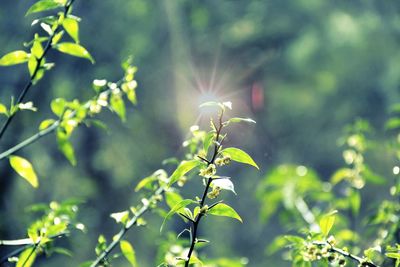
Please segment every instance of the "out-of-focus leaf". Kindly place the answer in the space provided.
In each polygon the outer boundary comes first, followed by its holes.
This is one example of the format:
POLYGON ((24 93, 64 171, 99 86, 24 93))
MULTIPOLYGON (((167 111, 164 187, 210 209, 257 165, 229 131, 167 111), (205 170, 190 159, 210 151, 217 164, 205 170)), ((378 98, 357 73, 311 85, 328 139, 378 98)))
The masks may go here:
POLYGON ((38 179, 33 167, 29 161, 21 157, 17 156, 10 156, 9 161, 10 159, 10 164, 15 171, 22 177, 26 180, 36 189, 39 185, 38 179))
POLYGON ((90 54, 85 48, 80 45, 75 43, 65 42, 64 43, 60 43, 54 46, 54 48, 55 48, 61 52, 64 53, 74 56, 84 58, 90 60, 93 65, 95 62, 91 55, 90 54))
POLYGON ((174 214, 181 209, 185 207, 190 204, 194 203, 198 203, 197 202, 191 199, 184 199, 175 205, 167 214, 164 219, 162 224, 160 228, 160 232, 161 232, 167 220, 174 214))
POLYGON ((112 94, 110 99, 110 103, 111 107, 118 115, 123 122, 127 121, 126 120, 126 113, 125 104, 121 96, 120 95, 112 94))
POLYGON ((333 211, 325 215, 320 219, 319 224, 321 231, 321 233, 325 236, 327 236, 329 233, 334 224, 335 220, 335 215, 337 212, 338 211, 333 211))
POLYGON ((16 265, 16 267, 28 267, 32 266, 36 258, 37 253, 36 252, 34 247, 31 247, 26 249, 19 255, 19 259, 16 265))
POLYGON ((30 7, 26 13, 26 15, 28 15, 34 13, 40 12, 57 8, 63 6, 61 2, 62 1, 48 0, 42 0, 37 2, 30 7))
POLYGON ((122 253, 131 265, 132 267, 136 267, 137 265, 136 259, 136 255, 135 251, 132 246, 129 242, 125 240, 121 240, 120 243, 120 248, 122 253))
POLYGON ((0 66, 7 66, 24 63, 28 61, 29 57, 29 54, 22 50, 18 50, 9 53, 0 58, 0 66))

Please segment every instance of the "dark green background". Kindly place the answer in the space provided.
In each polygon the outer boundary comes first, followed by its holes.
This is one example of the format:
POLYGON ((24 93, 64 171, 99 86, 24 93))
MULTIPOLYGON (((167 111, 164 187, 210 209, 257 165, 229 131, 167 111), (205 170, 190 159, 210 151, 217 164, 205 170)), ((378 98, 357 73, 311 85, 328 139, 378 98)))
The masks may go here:
MULTIPOLYGON (((116 81, 122 74, 119 62, 132 53, 138 68, 138 107, 128 107, 128 121, 124 124, 113 114, 107 113, 100 116, 109 126, 109 132, 81 127, 72 138, 77 154, 78 166, 72 167, 57 150, 54 136, 47 137, 18 153, 32 161, 40 177, 41 188, 34 190, 13 172, 6 161, 0 162, 0 239, 24 238, 26 228, 35 217, 23 211, 26 206, 38 202, 62 201, 71 197, 84 199, 79 216, 88 229, 88 234, 77 233, 61 244, 71 249, 75 256, 71 259, 61 256, 38 262, 38 266, 76 266, 81 262, 94 258, 94 248, 99 232, 110 238, 119 229, 108 214, 122 210, 139 201, 140 197, 133 189, 138 180, 159 168, 164 158, 182 155, 181 143, 188 134, 188 128, 199 120, 198 104, 211 98, 211 92, 220 100, 233 102, 233 114, 255 118, 257 125, 233 127, 229 143, 248 151, 261 166, 260 172, 235 164, 227 174, 233 176, 238 196, 226 195, 227 201, 235 207, 245 221, 243 225, 231 220, 208 218, 201 228, 201 233, 213 242, 203 252, 211 257, 248 257, 250 266, 290 266, 278 256, 267 256, 264 252, 266 246, 281 229, 275 218, 267 225, 258 220, 259 204, 254 193, 260 180, 275 165, 286 162, 312 166, 325 180, 342 162, 337 140, 344 126, 359 117, 366 118, 378 129, 385 123, 389 106, 399 100, 400 60, 399 40, 400 30, 399 2, 363 0, 355 1, 283 0, 247 1, 231 0, 185 1, 115 0, 111 1, 75 0, 74 13, 82 18, 80 32, 81 42, 96 59, 96 64, 51 51, 48 58, 57 64, 29 93, 26 100, 32 100, 39 109, 38 113, 19 113, 0 144, 2 151, 33 134, 42 120, 51 117, 49 103, 55 97, 86 100, 92 95, 91 81, 97 77, 116 81), (264 98, 261 106, 254 107, 251 96, 254 86, 261 88, 264 98)), ((23 48, 22 43, 31 39, 38 28, 29 26, 33 18, 23 16, 33 1, 2 0, 0 6, 0 54, 23 48)), ((154 259, 158 242, 163 239, 158 230, 162 219, 151 214, 147 228, 133 229, 127 236, 136 249, 140 266, 155 266, 154 259)), ((8 104, 11 95, 17 95, 28 78, 26 66, 0 68, 0 101, 8 104)), ((184 195, 201 194, 201 183, 197 181, 189 184, 184 195)), ((179 232, 183 225, 177 223, 168 225, 179 232)), ((204 115, 200 122, 208 126, 204 115)), ((125 266, 121 260, 115 266, 125 266)))

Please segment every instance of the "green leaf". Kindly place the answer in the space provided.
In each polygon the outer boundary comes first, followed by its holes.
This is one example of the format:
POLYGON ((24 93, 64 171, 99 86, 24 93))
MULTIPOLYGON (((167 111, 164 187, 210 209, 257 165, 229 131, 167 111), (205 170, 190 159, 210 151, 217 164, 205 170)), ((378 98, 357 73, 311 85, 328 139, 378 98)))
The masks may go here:
POLYGON ((228 205, 223 203, 218 203, 217 205, 208 210, 207 214, 209 214, 217 216, 221 216, 230 217, 238 220, 243 223, 242 219, 234 209, 228 205))
POLYGON ((254 121, 254 120, 250 118, 245 118, 235 117, 230 119, 227 121, 236 123, 239 122, 245 122, 252 123, 256 123, 256 121, 254 121))
POLYGON ((65 43, 60 43, 54 46, 54 48, 55 48, 61 52, 64 53, 74 56, 78 57, 85 58, 91 61, 92 64, 96 63, 95 62, 91 55, 89 53, 85 48, 78 44, 67 42, 63 42, 65 43))
POLYGON ((58 129, 57 133, 57 137, 58 147, 59 149, 69 161, 71 164, 71 165, 75 166, 76 165, 76 161, 74 149, 67 137, 66 133, 65 133, 60 129, 58 129))
POLYGON ((136 255, 134 250, 132 246, 128 241, 122 240, 120 242, 120 248, 122 253, 131 265, 132 267, 136 267, 137 265, 136 259, 136 255))
POLYGON ((358 191, 354 190, 351 191, 349 198, 351 208, 354 215, 358 215, 360 209, 361 201, 360 193, 358 191))
POLYGON ((190 204, 194 203, 198 203, 197 202, 191 199, 184 199, 175 205, 167 214, 164 219, 162 224, 160 228, 160 232, 161 232, 166 222, 170 217, 181 209, 185 207, 190 204))
POLYGON ((38 59, 42 57, 44 52, 44 50, 40 40, 40 38, 36 33, 35 37, 31 50, 31 56, 33 55, 34 57, 38 59))
POLYGON ((386 122, 385 127, 387 130, 391 130, 395 129, 400 128, 400 118, 392 118, 390 119, 386 122))
POLYGON ((9 158, 11 167, 22 177, 26 180, 36 189, 39 185, 37 176, 33 168, 33 167, 29 161, 21 157, 17 156, 10 156, 9 158))
POLYGON ((127 121, 126 120, 126 111, 124 102, 121 96, 116 94, 111 94, 110 103, 112 109, 116 112, 123 122, 127 121))
POLYGON ((31 247, 26 249, 19 255, 19 259, 16 265, 16 267, 28 267, 32 266, 36 258, 37 253, 36 255, 35 247, 31 247))
POLYGON ((221 152, 230 156, 232 160, 242 163, 247 164, 253 166, 258 169, 259 169, 258 165, 257 165, 251 157, 251 156, 247 154, 247 153, 240 149, 232 147, 221 150, 223 151, 221 152))
POLYGON ((352 170, 348 168, 340 168, 342 169, 338 169, 332 176, 331 179, 331 183, 334 185, 344 180, 351 178, 354 174, 353 170, 352 170))
POLYGON ((65 30, 71 37, 76 43, 79 43, 79 25, 77 20, 76 19, 67 17, 68 18, 65 18, 63 22, 63 26, 65 30))
POLYGON ((134 192, 137 192, 144 187, 145 187, 150 184, 154 181, 158 180, 157 179, 157 177, 153 176, 149 176, 144 178, 137 184, 137 185, 134 190, 136 191, 134 192))
POLYGON ((6 114, 4 115, 8 116, 8 112, 7 107, 3 104, 0 103, 0 114, 6 114))
POLYGON ((0 58, 0 66, 7 66, 19 64, 27 62, 29 58, 29 54, 22 50, 18 50, 9 53, 0 58))
POLYGON ((61 98, 55 98, 51 103, 51 109, 56 116, 61 117, 64 111, 66 106, 66 102, 65 99, 61 98))
POLYGON ((168 186, 170 186, 180 179, 183 176, 188 172, 199 165, 199 162, 196 160, 191 160, 189 161, 182 161, 175 171, 173 173, 170 178, 170 182, 169 180, 168 186))
POLYGON ((325 215, 320 219, 319 224, 321 231, 321 233, 325 236, 327 236, 329 233, 334 224, 335 220, 335 215, 337 212, 336 210, 331 212, 330 213, 325 215))
POLYGON ((212 143, 213 140, 215 136, 215 134, 212 130, 211 132, 208 132, 204 138, 203 144, 203 148, 206 154, 207 154, 209 148, 212 143))
POLYGON ((28 65, 29 74, 31 75, 31 78, 35 72, 36 69, 38 64, 38 61, 35 56, 31 55, 29 58, 28 65))
POLYGON ((53 9, 60 7, 62 7, 62 5, 59 1, 49 0, 42 0, 37 2, 30 7, 26 13, 26 15, 28 15, 34 13, 40 12, 53 9))
POLYGON ((41 131, 48 128, 48 127, 52 125, 55 121, 54 119, 47 119, 45 120, 44 120, 40 123, 39 128, 40 132, 41 131))
POLYGON ((183 199, 178 193, 172 191, 169 191, 165 192, 165 199, 168 206, 172 209, 176 204, 180 203, 183 199))

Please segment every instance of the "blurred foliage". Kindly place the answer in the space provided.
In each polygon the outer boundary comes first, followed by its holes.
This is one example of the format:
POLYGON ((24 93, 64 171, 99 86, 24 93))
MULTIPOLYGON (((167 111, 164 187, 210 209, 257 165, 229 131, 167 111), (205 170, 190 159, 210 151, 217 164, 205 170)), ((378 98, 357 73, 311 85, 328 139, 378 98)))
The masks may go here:
MULTIPOLYGON (((26 226, 39 217, 22 211, 32 203, 62 201, 72 197, 87 200, 81 205, 80 220, 92 229, 85 234, 76 234, 61 242, 75 255, 67 264, 63 256, 37 260, 40 266, 74 266, 94 256, 99 232, 109 237, 120 229, 108 215, 139 202, 141 197, 133 191, 140 178, 153 173, 164 159, 182 152, 180 145, 188 134, 186 129, 193 124, 208 125, 207 116, 197 117, 199 103, 214 97, 219 101, 231 100, 237 108, 237 114, 247 114, 258 122, 255 128, 249 129, 238 125, 227 143, 237 143, 254 157, 263 173, 281 175, 283 181, 276 180, 274 186, 286 185, 293 197, 286 199, 282 190, 274 197, 285 202, 268 199, 280 214, 274 216, 262 199, 261 204, 254 194, 257 187, 265 188, 268 179, 261 182, 257 172, 233 168, 223 175, 238 177, 235 189, 239 197, 226 196, 244 220, 245 227, 224 221, 222 225, 205 222, 204 227, 214 243, 212 250, 204 249, 210 257, 247 258, 250 266, 288 266, 278 254, 266 255, 263 250, 284 228, 277 220, 294 217, 287 208, 296 206, 297 188, 304 189, 308 183, 312 191, 304 196, 304 203, 315 204, 317 217, 330 209, 328 181, 340 166, 343 149, 336 145, 343 128, 361 116, 371 123, 371 128, 382 129, 392 104, 399 102, 400 56, 398 47, 400 3, 393 1, 291 1, 285 0, 247 1, 172 1, 118 0, 112 1, 76 0, 73 12, 81 18, 79 40, 96 60, 96 64, 50 51, 47 59, 57 64, 28 94, 26 102, 32 101, 39 113, 23 112, 18 114, 0 144, 3 151, 33 134, 43 120, 52 116, 50 102, 55 98, 88 100, 93 96, 92 79, 113 79, 121 75, 119 65, 121 60, 132 53, 139 68, 136 77, 140 86, 137 107, 127 106, 126 124, 122 124, 112 115, 103 112, 99 118, 109 126, 103 133, 92 127, 75 133, 71 139, 78 165, 73 168, 58 151, 58 144, 51 137, 45 138, 21 151, 21 156, 30 159, 40 182, 40 190, 35 190, 25 181, 16 177, 5 161, 0 162, 0 239, 14 239, 26 236, 26 226), (325 190, 323 205, 317 198, 317 184, 325 190), (257 220, 260 212, 270 221, 268 225, 257 220), (314 184, 301 179, 304 170, 314 184), (286 164, 273 170, 273 165, 286 164)), ((380 142, 393 134, 378 130, 374 133, 375 147, 363 156, 363 166, 374 166, 374 172, 385 178, 386 184, 359 188, 349 185, 346 181, 359 181, 355 173, 361 173, 368 184, 368 170, 345 162, 344 168, 354 176, 345 174, 337 192, 344 199, 338 208, 353 213, 357 210, 361 219, 372 213, 358 199, 356 191, 362 190, 363 199, 372 205, 389 196, 389 182, 396 160, 385 152, 398 153, 396 140, 389 148, 380 142), (351 198, 353 204, 344 203, 351 198)), ((2 0, 0 12, 0 54, 4 55, 32 39, 37 26, 29 28, 32 17, 23 17, 33 1, 2 0)), ((153 266, 158 244, 163 240, 158 231, 161 221, 157 215, 149 214, 147 230, 133 229, 126 237, 135 248, 138 263, 142 266, 153 266)), ((8 104, 28 79, 26 68, 22 66, 0 68, 0 102, 8 104)), ((384 201, 375 220, 392 225, 383 214, 397 209, 391 204, 384 201)), ((357 159, 363 151, 349 146, 345 157, 357 159)), ((190 196, 198 192, 194 185, 190 196)), ((167 172, 172 172, 171 165, 166 165, 167 172)))

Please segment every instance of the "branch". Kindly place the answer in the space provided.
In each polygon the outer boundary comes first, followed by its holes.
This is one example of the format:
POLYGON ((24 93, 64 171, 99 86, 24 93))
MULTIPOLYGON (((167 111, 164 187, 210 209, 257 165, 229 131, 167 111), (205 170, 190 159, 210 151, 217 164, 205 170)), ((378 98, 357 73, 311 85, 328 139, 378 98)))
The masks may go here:
MULTIPOLYGON (((145 204, 144 204, 140 210, 124 225, 118 233, 113 239, 113 241, 96 259, 90 266, 91 267, 95 267, 99 265, 110 253, 119 243, 122 239, 126 233, 137 221, 141 216, 151 208, 150 206, 150 202, 145 204)), ((157 189, 153 195, 154 196, 162 194, 164 192, 164 188, 161 187, 157 189)))
MULTIPOLYGON (((20 104, 21 103, 31 87, 32 87, 34 79, 35 79, 38 72, 40 68, 41 63, 50 49, 51 48, 53 39, 55 35, 60 27, 59 23, 53 32, 50 36, 47 42, 43 51, 43 54, 37 59, 37 63, 35 68, 29 80, 18 97, 16 105, 20 104)), ((14 117, 16 113, 12 113, 7 119, 3 125, 0 131, 0 139, 1 139, 14 117)), ((66 16, 75 0, 71 0, 65 5, 64 14, 63 12, 64 17, 66 16)))
MULTIPOLYGON (((185 267, 188 267, 190 262, 191 255, 192 255, 197 238, 197 232, 198 226, 203 215, 204 214, 200 212, 193 223, 193 226, 191 234, 191 243, 188 254, 185 260, 185 267)), ((222 109, 219 119, 219 126, 217 130, 213 156, 212 156, 211 160, 207 160, 208 163, 207 166, 214 164, 215 160, 222 145, 222 141, 218 142, 220 137, 221 131, 223 127, 223 123, 222 120, 224 111, 222 109)), ((200 209, 202 209, 204 205, 207 194, 212 181, 212 178, 208 178, 207 182, 202 198, 200 202, 200 209)), ((214 126, 216 129, 215 125, 214 126)))
MULTIPOLYGON (((23 246, 19 248, 12 251, 8 254, 0 259, 0 265, 8 261, 8 259, 16 255, 17 255, 26 249, 32 246, 38 246, 41 241, 40 237, 36 242, 34 242, 29 238, 25 238, 27 239, 9 240, 0 240, 0 245, 7 246, 23 246)), ((63 232, 56 235, 46 237, 52 240, 66 236, 70 232, 63 232)))
POLYGON ((345 257, 352 259, 352 260, 357 262, 361 266, 376 267, 380 267, 380 266, 369 261, 368 261, 364 258, 357 256, 334 246, 327 242, 320 242, 317 241, 313 242, 315 245, 324 246, 328 245, 329 247, 329 252, 334 252, 339 254, 345 257))

